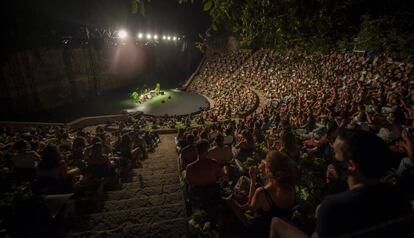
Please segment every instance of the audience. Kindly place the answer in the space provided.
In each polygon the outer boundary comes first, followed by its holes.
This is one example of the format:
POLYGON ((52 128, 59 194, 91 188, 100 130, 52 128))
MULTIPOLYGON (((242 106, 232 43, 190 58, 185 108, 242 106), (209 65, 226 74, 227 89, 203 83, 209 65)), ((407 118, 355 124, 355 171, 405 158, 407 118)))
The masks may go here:
POLYGON ((228 165, 233 158, 233 155, 232 150, 230 146, 225 146, 224 143, 224 136, 220 134, 217 134, 215 138, 215 142, 216 146, 209 150, 208 154, 207 155, 208 158, 216 160, 219 164, 221 166, 228 165))
POLYGON ((218 162, 214 160, 207 157, 209 145, 208 141, 204 140, 200 140, 197 144, 197 160, 187 165, 185 172, 185 179, 190 189, 198 186, 202 186, 211 185, 217 183, 220 178, 225 176, 224 170, 220 167, 218 162))
POLYGON ((162 117, 153 117, 142 115, 128 115, 127 119, 94 126, 76 131, 64 126, 30 126, 19 128, 0 128, 0 163, 11 170, 19 181, 28 180, 34 182, 35 192, 43 194, 72 192, 78 181, 92 176, 117 178, 119 166, 126 168, 142 166, 141 161, 148 158, 148 153, 155 150, 160 140, 157 130, 179 129, 176 142, 181 170, 189 193, 198 188, 211 185, 224 187, 228 185, 233 194, 238 187, 231 183, 238 181, 247 181, 244 207, 232 206, 238 218, 258 237, 308 237, 301 227, 292 222, 292 209, 300 196, 298 181, 308 172, 303 163, 311 163, 319 166, 331 194, 318 198, 321 205, 315 208, 316 225, 313 237, 335 237, 350 234, 401 217, 409 211, 409 203, 394 184, 385 183, 390 173, 401 177, 413 170, 414 80, 414 66, 407 58, 397 62, 384 53, 368 57, 351 53, 311 53, 262 49, 253 53, 246 50, 209 54, 198 73, 189 86, 189 90, 205 95, 211 102, 211 108, 203 108, 197 115, 162 117), (247 219, 246 212, 253 215, 253 219, 247 219))
MULTIPOLYGON (((389 185, 381 183, 380 179, 385 176, 389 168, 390 162, 390 152, 385 143, 378 137, 371 133, 357 130, 342 130, 338 135, 333 146, 335 153, 335 159, 341 164, 334 170, 345 170, 347 175, 346 180, 349 190, 345 192, 340 193, 326 197, 318 208, 316 212, 317 221, 316 232, 312 237, 337 237, 343 235, 350 234, 354 232, 401 216, 408 213, 410 209, 408 201, 404 201, 402 197, 396 190, 389 185)), ((308 237, 307 235, 278 217, 273 219, 270 237, 308 237)))

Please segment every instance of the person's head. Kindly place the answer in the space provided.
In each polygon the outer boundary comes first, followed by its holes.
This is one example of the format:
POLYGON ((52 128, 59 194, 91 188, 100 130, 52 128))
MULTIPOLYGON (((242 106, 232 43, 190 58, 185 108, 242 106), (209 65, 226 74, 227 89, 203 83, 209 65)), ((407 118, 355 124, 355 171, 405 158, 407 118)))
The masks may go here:
POLYGON ((46 169, 51 169, 59 166, 61 159, 60 153, 58 148, 56 145, 50 144, 43 149, 42 155, 42 159, 39 165, 39 167, 46 169))
POLYGON ((281 135, 281 148, 285 150, 288 154, 292 153, 296 153, 298 150, 298 146, 296 138, 294 134, 290 131, 283 131, 281 135))
POLYGON ((14 145, 14 146, 17 151, 17 152, 22 153, 26 151, 30 150, 30 144, 25 140, 21 140, 17 141, 14 145))
POLYGON ((101 126, 97 126, 95 130, 96 135, 97 134, 101 134, 104 133, 104 128, 101 126))
POLYGON ((203 158, 206 157, 206 156, 208 152, 209 146, 209 142, 206 140, 200 140, 197 144, 197 150, 198 156, 199 158, 203 158))
POLYGON ((73 142, 72 147, 72 151, 83 151, 83 150, 86 146, 86 139, 83 137, 79 137, 81 136, 77 137, 76 137, 73 142))
POLYGON ((266 159, 262 161, 260 165, 261 169, 264 173, 267 178, 276 181, 280 186, 289 187, 294 187, 296 182, 296 170, 293 161, 287 156, 283 153, 276 151, 269 151, 266 156, 266 159))
POLYGON ((217 146, 224 146, 224 136, 222 134, 218 134, 215 139, 215 142, 217 146))
POLYGON ((396 108, 391 114, 391 121, 396 124, 401 125, 405 124, 406 120, 406 118, 404 112, 401 108, 396 108))
POLYGON ((345 173, 349 176, 352 176, 361 180, 371 179, 379 179, 385 175, 390 168, 390 152, 385 142, 374 134, 364 131, 358 130, 343 129, 339 130, 333 146, 335 154, 335 159, 341 163, 345 173))
POLYGON ((205 130, 203 130, 200 135, 200 139, 203 139, 208 140, 208 132, 205 130))

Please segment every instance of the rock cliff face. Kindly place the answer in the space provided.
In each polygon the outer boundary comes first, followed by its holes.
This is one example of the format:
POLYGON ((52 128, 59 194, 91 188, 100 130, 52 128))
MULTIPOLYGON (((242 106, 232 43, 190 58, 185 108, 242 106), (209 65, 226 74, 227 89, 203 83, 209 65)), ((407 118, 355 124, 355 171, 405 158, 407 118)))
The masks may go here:
POLYGON ((188 50, 182 51, 180 47, 166 46, 161 45, 152 47, 125 45, 126 46, 110 47, 98 50, 92 47, 72 48, 34 49, 10 53, 1 63, 0 80, 0 105, 3 112, 10 113, 35 112, 54 108, 87 97, 100 94, 135 83, 139 80, 148 80, 149 76, 160 72, 168 75, 168 71, 173 70, 177 73, 176 77, 184 80, 196 64, 190 60, 194 51, 188 50))

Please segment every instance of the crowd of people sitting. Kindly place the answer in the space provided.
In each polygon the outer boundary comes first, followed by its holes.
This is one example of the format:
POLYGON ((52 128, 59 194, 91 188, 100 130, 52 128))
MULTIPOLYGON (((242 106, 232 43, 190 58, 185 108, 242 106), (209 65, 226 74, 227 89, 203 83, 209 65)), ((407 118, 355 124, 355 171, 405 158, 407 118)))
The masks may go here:
MULTIPOLYGON (((292 52, 279 52, 271 50, 258 50, 244 62, 228 60, 236 57, 235 53, 218 55, 206 62, 217 62, 214 68, 205 66, 189 88, 216 99, 223 95, 230 108, 233 101, 240 105, 238 87, 253 88, 267 99, 265 103, 250 116, 213 125, 207 125, 196 129, 180 130, 177 139, 178 150, 181 168, 191 203, 194 197, 208 197, 207 202, 218 201, 211 198, 212 187, 221 181, 233 181, 231 200, 226 201, 242 223, 254 232, 255 237, 309 237, 336 237, 342 235, 366 235, 387 222, 400 220, 410 213, 412 223, 413 179, 413 158, 414 74, 413 63, 406 59, 397 62, 387 55, 369 56, 347 53, 312 54, 292 52), (317 162, 321 158, 325 167, 320 168, 326 172, 325 195, 318 198, 321 205, 314 207, 316 224, 315 230, 305 230, 292 219, 293 209, 299 202, 298 187, 307 171, 301 165, 304 159, 317 162), (228 81, 236 90, 234 95, 227 86, 219 86, 228 81), (266 152, 258 153, 257 146, 262 144, 266 152), (227 73, 219 74, 222 68, 232 68, 227 73), (242 168, 238 174, 231 170, 237 166, 242 168), (247 163, 252 157, 256 160, 253 164, 247 163), (250 219, 249 213, 261 219, 250 219), (234 71, 233 64, 241 65, 234 71)), ((402 234, 401 226, 396 230, 390 228, 395 236, 402 234)), ((226 110, 216 112, 226 119, 226 110)), ((316 182, 318 178, 312 178, 308 183, 316 182)), ((240 59, 247 58, 241 53, 240 59)))
POLYGON ((234 81, 229 77, 231 73, 238 69, 243 62, 250 56, 250 51, 238 51, 238 52, 226 54, 224 53, 218 53, 207 56, 206 60, 200 72, 189 86, 189 90, 199 93, 213 100, 214 104, 210 106, 214 113, 220 115, 222 119, 229 119, 231 118, 245 116, 252 112, 258 104, 258 98, 254 91, 240 83, 234 81))
POLYGON ((31 181, 36 193, 57 193, 76 192, 76 181, 93 177, 105 178, 108 185, 117 184, 125 168, 137 167, 157 145, 159 137, 153 130, 168 128, 178 129, 176 141, 180 173, 183 179, 190 210, 201 209, 207 210, 214 225, 218 223, 217 218, 221 213, 217 211, 223 203, 249 232, 249 237, 315 237, 362 236, 380 231, 397 237, 401 234, 410 238, 406 217, 413 221, 414 111, 414 64, 408 60, 395 61, 387 55, 369 56, 334 52, 325 54, 285 52, 264 49, 256 52, 242 51, 209 55, 199 73, 189 85, 189 89, 208 96, 213 102, 212 108, 202 110, 198 115, 178 117, 149 117, 141 115, 131 115, 125 120, 95 127, 91 130, 76 130, 58 126, 44 126, 25 128, 2 128, 0 136, 0 160, 3 168, 10 170, 16 182, 31 181), (303 207, 313 198, 319 205, 312 204, 310 212, 303 207), (308 219, 304 221, 296 218, 298 213, 306 213, 308 219), (259 103, 258 93, 267 101, 259 103), (309 170, 308 164, 316 165, 309 170))
POLYGON ((104 179, 104 186, 110 189, 114 189, 121 183, 121 178, 127 174, 131 168, 142 166, 140 162, 148 157, 148 153, 156 147, 159 141, 158 135, 152 132, 140 130, 129 130, 124 126, 129 122, 122 122, 115 130, 111 124, 97 126, 92 129, 78 130, 60 126, 39 126, 7 127, 1 128, 0 141, 0 159, 3 170, 9 171, 9 182, 15 181, 18 186, 28 182, 36 194, 56 194, 75 193, 80 189, 79 185, 96 178, 104 179))

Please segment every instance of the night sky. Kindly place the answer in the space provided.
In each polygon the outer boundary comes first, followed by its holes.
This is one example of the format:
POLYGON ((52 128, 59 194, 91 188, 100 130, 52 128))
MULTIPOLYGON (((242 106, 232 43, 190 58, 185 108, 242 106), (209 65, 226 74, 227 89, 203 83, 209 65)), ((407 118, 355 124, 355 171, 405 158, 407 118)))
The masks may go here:
POLYGON ((145 32, 155 31, 161 33, 174 33, 187 35, 189 37, 197 35, 205 31, 210 21, 208 14, 202 12, 201 1, 197 1, 195 5, 185 4, 180 5, 177 0, 153 0, 149 3, 146 3, 146 15, 142 16, 138 13, 132 15, 130 0, 42 0, 30 1, 26 0, 22 1, 16 1, 8 1, 6 7, 2 7, 3 19, 2 24, 7 33, 22 35, 26 34, 35 37, 40 34, 44 34, 53 30, 60 35, 70 34, 81 26, 86 26, 100 28, 110 28, 114 30, 120 28, 126 28, 133 32, 137 32, 140 28, 145 32))

